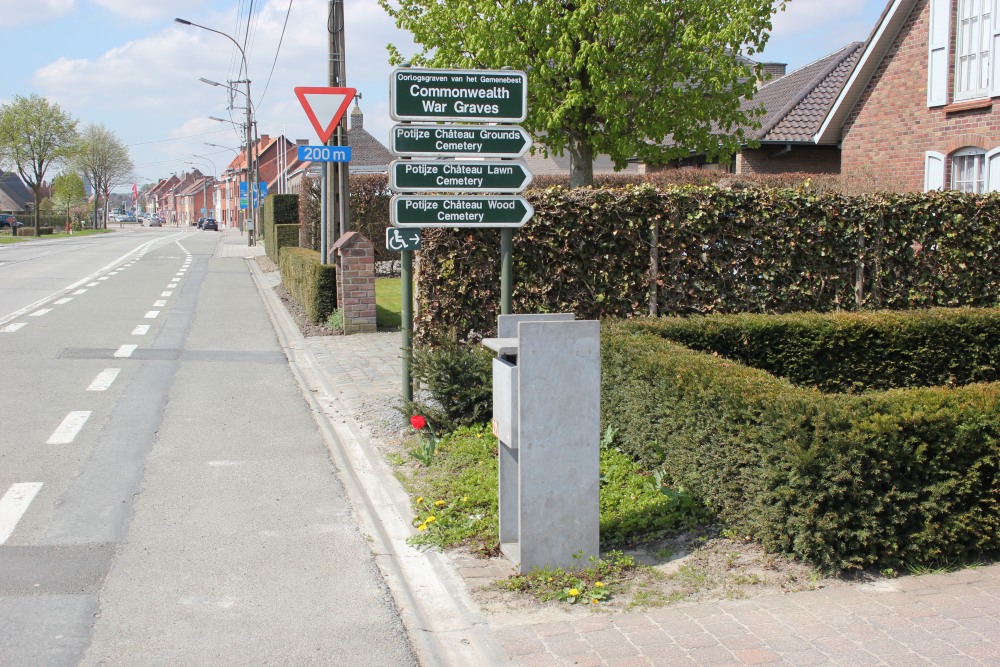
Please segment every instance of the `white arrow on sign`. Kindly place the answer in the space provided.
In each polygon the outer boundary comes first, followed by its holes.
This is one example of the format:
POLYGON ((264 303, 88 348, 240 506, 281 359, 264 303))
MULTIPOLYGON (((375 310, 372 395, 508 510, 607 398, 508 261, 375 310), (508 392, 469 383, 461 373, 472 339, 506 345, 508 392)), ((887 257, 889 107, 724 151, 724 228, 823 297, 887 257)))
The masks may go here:
POLYGON ((295 87, 294 91, 323 145, 327 142, 355 96, 356 88, 336 87, 295 87))

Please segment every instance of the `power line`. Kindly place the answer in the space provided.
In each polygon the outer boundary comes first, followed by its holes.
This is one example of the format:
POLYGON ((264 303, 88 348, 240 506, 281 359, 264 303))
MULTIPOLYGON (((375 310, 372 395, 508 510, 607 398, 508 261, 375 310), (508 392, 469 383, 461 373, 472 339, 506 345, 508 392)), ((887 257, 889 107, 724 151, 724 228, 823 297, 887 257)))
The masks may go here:
POLYGON ((262 103, 268 89, 273 76, 273 75, 286 31, 291 9, 292 8, 293 0, 289 0, 288 8, 282 30, 277 47, 271 69, 268 76, 264 89, 260 97, 259 102, 262 103))

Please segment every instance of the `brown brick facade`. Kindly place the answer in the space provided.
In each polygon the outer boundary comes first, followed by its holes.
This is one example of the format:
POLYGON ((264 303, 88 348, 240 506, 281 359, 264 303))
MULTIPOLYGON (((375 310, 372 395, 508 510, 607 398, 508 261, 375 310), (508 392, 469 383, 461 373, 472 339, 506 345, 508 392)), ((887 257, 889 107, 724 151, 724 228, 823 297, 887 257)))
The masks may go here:
MULTIPOLYGON (((930 108, 927 103, 928 71, 928 50, 930 7, 928 0, 919 0, 843 126, 842 157, 842 173, 890 175, 897 191, 923 191, 925 152, 934 151, 948 155, 961 148, 974 146, 988 151, 1000 145, 1000 103, 1000 99, 930 108)), ((953 100, 956 18, 956 3, 952 2, 949 78, 949 101, 953 100)), ((951 168, 949 159, 945 165, 946 185, 951 168)))
POLYGON ((793 146, 791 150, 786 152, 781 145, 767 145, 757 149, 744 149, 737 154, 735 172, 739 174, 771 174, 797 172, 832 174, 841 173, 841 153, 835 146, 793 146))
POLYGON ((343 319, 344 334, 376 332, 375 270, 374 247, 370 241, 357 232, 348 232, 339 238, 333 247, 337 256, 337 276, 338 306, 343 319))

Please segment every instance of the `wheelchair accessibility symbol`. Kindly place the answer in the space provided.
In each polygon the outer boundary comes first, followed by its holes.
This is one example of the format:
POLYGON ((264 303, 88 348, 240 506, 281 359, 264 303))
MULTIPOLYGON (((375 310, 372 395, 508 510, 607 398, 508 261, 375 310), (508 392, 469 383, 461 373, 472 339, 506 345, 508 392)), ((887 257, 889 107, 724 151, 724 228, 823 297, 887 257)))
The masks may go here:
POLYGON ((419 250, 421 246, 421 230, 418 228, 386 228, 386 249, 394 251, 406 251, 419 250))

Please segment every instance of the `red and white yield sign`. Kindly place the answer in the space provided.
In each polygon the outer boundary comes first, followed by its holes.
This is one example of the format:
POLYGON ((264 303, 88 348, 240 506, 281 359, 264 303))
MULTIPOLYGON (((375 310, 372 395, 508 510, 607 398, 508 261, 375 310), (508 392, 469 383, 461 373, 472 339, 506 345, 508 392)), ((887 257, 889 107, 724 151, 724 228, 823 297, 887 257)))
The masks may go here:
POLYGON ((356 94, 356 88, 336 87, 295 87, 294 91, 318 135, 321 142, 325 144, 329 139, 356 94))

